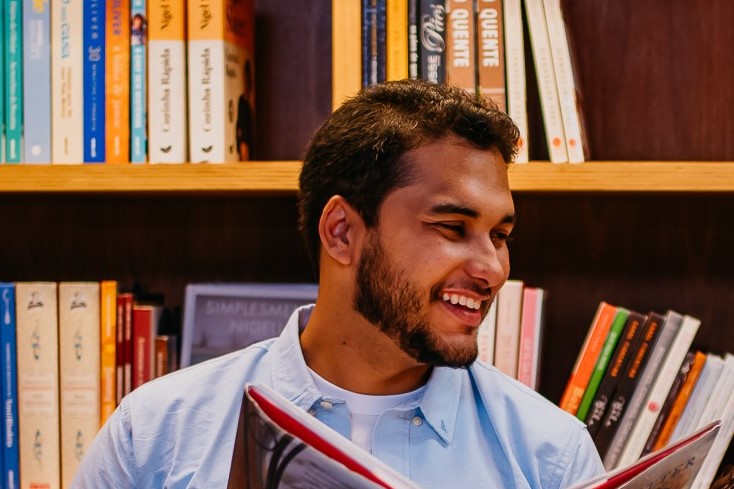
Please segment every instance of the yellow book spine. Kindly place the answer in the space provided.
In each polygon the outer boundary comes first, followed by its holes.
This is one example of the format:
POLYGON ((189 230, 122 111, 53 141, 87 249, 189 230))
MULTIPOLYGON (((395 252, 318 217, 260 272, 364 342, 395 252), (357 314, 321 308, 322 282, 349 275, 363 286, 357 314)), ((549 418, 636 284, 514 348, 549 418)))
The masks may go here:
POLYGON ((361 0, 332 0, 332 110, 338 108, 346 98, 355 95, 361 87, 361 0))
POLYGON ((130 62, 130 26, 129 22, 130 14, 130 0, 111 0, 107 2, 106 23, 106 162, 113 164, 125 164, 130 162, 129 145, 130 129, 129 112, 130 62))
POLYGON ((408 78, 408 4, 407 0, 387 0, 386 32, 387 54, 386 77, 388 81, 393 80, 399 80, 408 78))
POLYGON ((116 408, 116 352, 117 310, 117 281, 101 281, 100 288, 100 420, 99 427, 103 425, 116 408))

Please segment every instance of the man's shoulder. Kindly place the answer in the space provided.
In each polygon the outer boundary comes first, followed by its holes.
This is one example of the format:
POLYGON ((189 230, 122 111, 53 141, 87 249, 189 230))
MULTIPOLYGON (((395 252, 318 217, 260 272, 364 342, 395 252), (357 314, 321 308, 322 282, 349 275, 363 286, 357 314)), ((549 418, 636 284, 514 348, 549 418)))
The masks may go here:
POLYGON ((505 374, 493 366, 477 361, 467 371, 472 378, 481 399, 488 411, 492 416, 519 418, 525 423, 532 424, 538 423, 544 425, 553 422, 555 428, 564 431, 570 430, 577 432, 584 428, 584 424, 537 392, 526 385, 505 374))

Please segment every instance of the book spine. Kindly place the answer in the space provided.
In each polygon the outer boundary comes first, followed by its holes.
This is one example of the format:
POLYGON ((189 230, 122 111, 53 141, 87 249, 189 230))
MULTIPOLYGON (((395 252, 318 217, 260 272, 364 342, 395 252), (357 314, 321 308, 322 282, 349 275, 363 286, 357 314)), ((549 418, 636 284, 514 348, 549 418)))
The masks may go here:
POLYGON ((24 0, 23 5, 23 90, 25 94, 33 94, 23 98, 24 151, 23 162, 47 164, 51 162, 51 97, 50 8, 47 2, 40 2, 32 0, 24 0))
POLYGON ((661 332, 665 318, 661 315, 651 311, 648 316, 643 329, 642 336, 620 380, 594 438, 594 442, 600 455, 604 457, 619 427, 619 423, 628 407, 632 396, 648 360, 651 351, 656 343, 661 332))
POLYGON ((477 335, 478 353, 478 359, 490 365, 494 363, 495 338, 496 330, 497 308, 497 300, 491 302, 491 304, 487 314, 480 324, 477 335))
POLYGON ((58 288, 59 318, 59 377, 60 381, 61 465, 62 488, 70 487, 77 469, 90 444, 99 430, 100 408, 100 298, 99 282, 60 282, 58 288))
POLYGON ((3 33, 5 37, 4 47, 5 81, 4 95, 5 99, 5 111, 6 163, 21 163, 23 154, 22 138, 23 118, 23 61, 22 32, 23 28, 22 19, 22 5, 20 0, 5 0, 4 27, 3 33))
POLYGON ((418 0, 418 13, 417 17, 418 31, 419 77, 431 83, 444 83, 446 74, 446 15, 445 0, 418 0))
POLYGON ((117 371, 116 367, 117 347, 117 282, 110 280, 100 282, 100 296, 99 300, 100 308, 100 417, 99 426, 103 425, 116 408, 118 395, 117 390, 117 371))
POLYGON ((151 2, 149 6, 148 79, 148 92, 149 162, 154 163, 184 163, 187 159, 186 65, 184 0, 162 0, 157 2, 151 2))
POLYGON ((57 286, 54 282, 17 282, 16 287, 16 312, 18 395, 18 415, 20 459, 20 488, 60 488, 60 461, 58 339, 57 286))
POLYGON ((700 352, 696 352, 692 363, 679 392, 676 397, 671 408, 668 416, 660 430, 660 433, 651 451, 660 450, 669 444, 669 442, 674 441, 672 437, 673 431, 678 423, 687 404, 700 377, 706 362, 707 354, 700 352))
MULTIPOLYGON (((637 419, 641 412, 657 376, 680 328, 682 318, 678 315, 668 313, 665 318, 662 329, 654 345, 647 360, 643 371, 639 373, 640 377, 629 399, 629 403, 620 419, 615 433, 603 457, 604 466, 609 470, 618 466, 627 441, 631 435, 637 419)), ((619 419, 619 414, 615 415, 619 419)))
POLYGON ((558 91, 560 109, 568 155, 569 163, 580 163, 585 161, 585 138, 582 133, 583 126, 581 122, 580 105, 577 99, 577 86, 574 79, 574 74, 570 50, 565 23, 563 18, 560 0, 543 0, 550 43, 551 53, 558 91))
POLYGON ((724 359, 720 356, 709 352, 706 356, 706 361, 699 378, 694 388, 690 399, 681 415, 680 419, 674 428, 671 439, 675 441, 693 432, 710 397, 716 383, 722 372, 724 365, 724 359))
POLYGON ((105 126, 106 136, 106 162, 110 164, 127 164, 130 160, 130 119, 129 115, 130 101, 129 93, 130 81, 130 24, 128 20, 130 16, 130 0, 109 0, 106 4, 106 33, 105 37, 106 47, 106 74, 105 78, 106 90, 105 110, 106 120, 105 126))
POLYGON ((718 486, 713 483, 719 468, 725 455, 729 450, 734 433, 734 391, 728 393, 728 398, 723 410, 723 414, 720 429, 702 465, 691 486, 692 489, 706 489, 718 486))
POLYGON ((386 75, 386 0, 362 0, 362 87, 372 86, 385 81, 386 75))
POLYGON ((598 306, 582 346, 559 404, 561 408, 575 416, 597 359, 615 316, 617 307, 602 301, 598 306))
POLYGON ((476 13, 478 62, 477 70, 478 74, 478 88, 479 94, 494 101, 502 112, 506 111, 505 44, 503 14, 503 5, 501 1, 495 0, 478 0, 476 13))
POLYGON ((407 0, 408 6, 408 77, 411 79, 417 79, 419 76, 419 69, 418 24, 418 0, 407 0))
POLYGON ((146 77, 146 53, 147 31, 146 0, 132 0, 131 4, 130 37, 130 163, 143 163, 147 162, 146 77))
POLYGON ((568 157, 560 109, 560 105, 554 70, 550 44, 542 0, 524 0, 526 9, 532 51, 537 79, 544 124, 550 161, 554 163, 568 163, 568 157))
POLYGON ((523 282, 518 280, 507 280, 498 294, 495 351, 494 365, 500 370, 511 377, 516 378, 517 374, 519 343, 520 320, 522 307, 523 282))
POLYGON ((503 0, 504 27, 507 113, 515 123, 520 133, 520 138, 515 159, 515 163, 525 163, 529 162, 528 147, 528 126, 526 80, 525 63, 525 49, 523 35, 523 26, 521 0, 503 0))
POLYGON ((224 133, 222 108, 225 88, 224 72, 223 5, 221 1, 211 0, 189 0, 187 5, 188 19, 188 84, 190 114, 198 114, 189 121, 190 158, 193 163, 208 162, 222 162, 226 160, 225 156, 228 152, 224 144, 224 133))
POLYGON ((331 0, 332 9, 332 106, 333 110, 339 107, 345 99, 357 93, 361 86, 361 36, 357 34, 361 27, 361 0, 331 0))
POLYGON ((526 287, 523 292, 518 363, 518 372, 517 379, 534 390, 538 390, 541 347, 544 290, 536 287, 526 287))
MULTIPOLYGON (((5 97, 0 95, 0 164, 5 163, 6 159, 6 128, 5 105, 5 97)), ((4 22, 0 21, 0 54, 5 52, 4 26, 4 22)), ((0 61, 0 87, 5 87, 5 78, 6 76, 4 59, 0 61)), ((5 13, 5 2, 0 1, 0 18, 4 17, 5 13)))
POLYGON ((82 0, 71 0, 58 3, 51 11, 51 57, 52 145, 52 164, 81 164, 83 160, 83 133, 84 133, 82 108, 83 98, 83 19, 82 0))
POLYGON ((105 91, 106 87, 105 78, 106 57, 105 41, 106 21, 105 23, 106 5, 100 0, 84 0, 83 43, 84 62, 83 67, 83 88, 84 98, 83 102, 84 136, 84 163, 104 163, 106 156, 105 142, 106 138, 105 125, 105 91))
POLYGON ((642 456, 646 455, 651 452, 661 435, 663 427, 671 415, 674 403, 678 397, 689 374, 696 358, 696 353, 690 350, 686 355, 674 380, 656 419, 646 443, 642 451, 642 456))
POLYGON ((476 93, 477 86, 476 77, 477 62, 476 57, 475 38, 477 30, 474 15, 473 0, 447 0, 448 24, 446 30, 447 47, 446 52, 446 83, 462 88, 472 94, 476 93))
POLYGON ((605 340, 602 348, 598 356, 590 378, 579 405, 576 415, 581 421, 585 421, 591 405, 616 347, 630 313, 627 309, 620 307, 617 311, 615 318, 605 340))
POLYGON ((634 462, 639 458, 649 437, 660 410, 682 364, 700 324, 700 320, 689 316, 685 316, 681 326, 664 360, 636 419, 633 427, 617 462, 617 466, 625 466, 634 462))
POLYGON ((133 305, 133 338, 134 342, 133 363, 133 379, 132 386, 133 390, 154 378, 155 344, 155 339, 157 335, 157 329, 161 308, 157 306, 138 304, 133 305))
POLYGON ((589 434, 594 437, 598 431, 604 415, 614 395, 620 378, 626 370, 632 356, 641 338, 646 316, 631 310, 621 338, 598 389, 585 420, 589 434))
POLYGON ((408 78, 408 4, 407 0, 386 0, 386 80, 399 80, 408 78))
POLYGON ((19 473, 18 414, 17 354, 15 286, 11 283, 0 283, 0 348, 2 348, 2 377, 0 384, 2 389, 3 425, 2 462, 2 487, 13 488, 19 488, 19 473))
POLYGON ((224 30, 224 69, 226 84, 225 96, 221 108, 225 155, 226 162, 251 160, 254 151, 255 115, 255 86, 254 33, 255 11, 254 0, 230 0, 227 6, 227 12, 224 30), (237 108, 234 121, 229 115, 231 106, 237 108))
POLYGON ((119 293, 116 299, 116 349, 115 354, 116 358, 115 363, 116 377, 115 381, 116 389, 116 405, 119 405, 124 395, 125 373, 125 345, 124 340, 125 318, 125 294, 119 293))
POLYGON ((729 393, 734 391, 734 355, 728 353, 724 355, 723 366, 709 398, 705 405, 705 407, 694 426, 694 430, 699 428, 710 422, 721 418, 723 408, 729 393))
POLYGON ((132 294, 128 293, 121 294, 123 311, 123 393, 123 397, 132 391, 133 367, 133 305, 134 299, 132 294))

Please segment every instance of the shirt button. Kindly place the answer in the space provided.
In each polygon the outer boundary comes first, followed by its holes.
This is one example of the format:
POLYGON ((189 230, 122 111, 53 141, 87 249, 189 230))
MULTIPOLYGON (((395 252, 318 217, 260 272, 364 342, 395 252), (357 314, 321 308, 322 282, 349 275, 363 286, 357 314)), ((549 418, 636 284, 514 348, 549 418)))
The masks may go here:
POLYGON ((329 402, 324 400, 320 402, 320 406, 324 409, 326 410, 330 410, 332 407, 332 403, 329 402))
POLYGON ((315 416, 316 412, 314 409, 309 409, 308 412, 311 416, 315 416))
POLYGON ((422 418, 418 416, 414 416, 416 417, 413 417, 412 422, 415 426, 421 426, 423 422, 422 418))

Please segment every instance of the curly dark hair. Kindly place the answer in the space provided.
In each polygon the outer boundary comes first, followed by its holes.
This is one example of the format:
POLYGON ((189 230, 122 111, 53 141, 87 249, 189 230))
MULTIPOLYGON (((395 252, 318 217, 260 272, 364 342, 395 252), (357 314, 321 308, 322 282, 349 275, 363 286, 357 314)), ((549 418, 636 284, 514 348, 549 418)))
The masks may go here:
POLYGON ((434 84, 420 80, 401 80, 381 84, 367 88, 343 103, 315 133, 305 156, 299 180, 299 226, 317 273, 321 246, 318 225, 324 206, 333 195, 342 195, 360 215, 368 227, 375 226, 380 204, 389 192, 409 184, 411 167, 401 158, 408 152, 428 143, 451 136, 457 136, 482 149, 496 148, 507 163, 513 161, 520 134, 512 120, 489 100, 473 95, 462 89, 442 84, 434 84))

